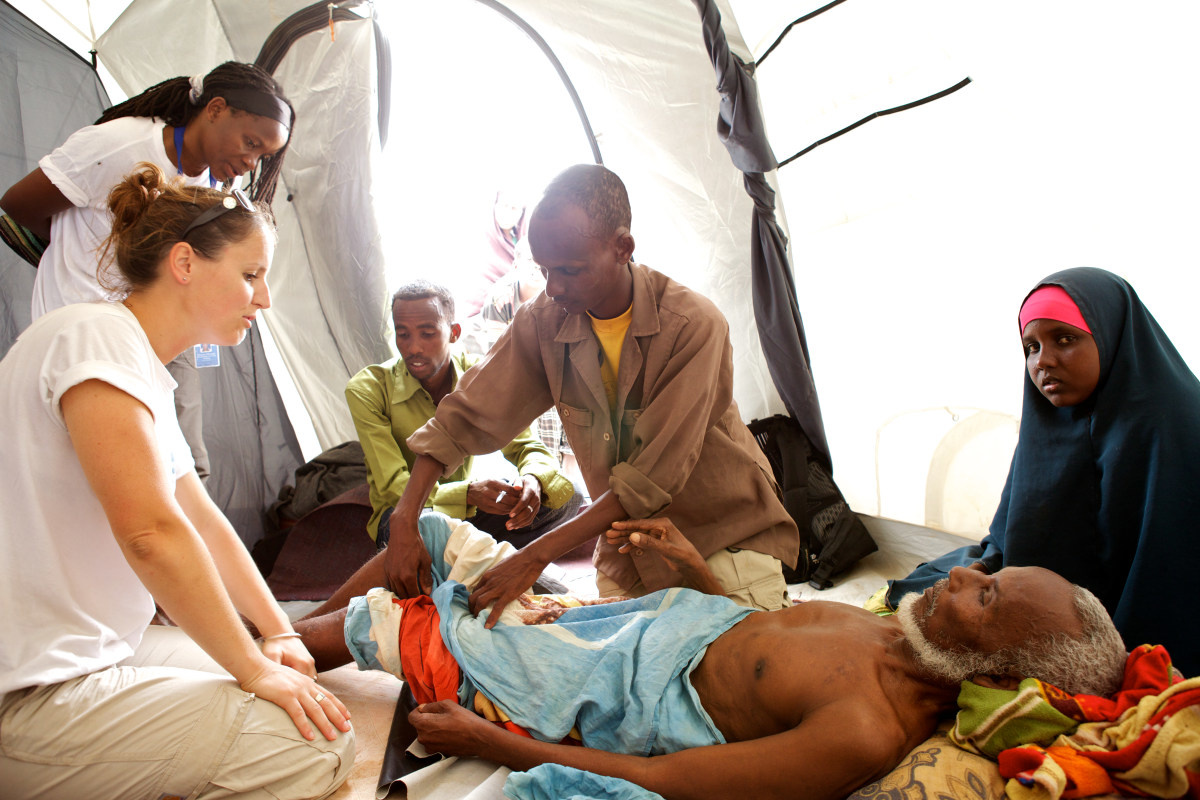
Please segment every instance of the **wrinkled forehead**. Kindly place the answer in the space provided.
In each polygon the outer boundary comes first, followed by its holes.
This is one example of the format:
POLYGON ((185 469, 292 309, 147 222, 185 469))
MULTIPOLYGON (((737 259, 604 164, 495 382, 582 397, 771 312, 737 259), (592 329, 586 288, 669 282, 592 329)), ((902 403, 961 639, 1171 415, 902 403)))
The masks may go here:
POLYGON ((1050 570, 1038 567, 1006 567, 995 574, 999 606, 998 613, 1005 628, 1021 630, 1028 635, 1044 635, 1055 633, 1074 635, 1081 631, 1082 626, 1076 606, 1074 588, 1071 583, 1050 570))

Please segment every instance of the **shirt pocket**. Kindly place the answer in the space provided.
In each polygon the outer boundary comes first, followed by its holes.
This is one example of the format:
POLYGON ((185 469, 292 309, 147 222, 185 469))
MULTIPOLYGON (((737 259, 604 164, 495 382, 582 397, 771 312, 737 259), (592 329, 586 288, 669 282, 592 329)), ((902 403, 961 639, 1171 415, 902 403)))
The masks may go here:
POLYGON ((591 461, 594 445, 593 438, 596 434, 593 428, 593 412, 585 408, 579 408, 560 402, 556 406, 569 445, 574 453, 578 462, 586 474, 587 466, 591 461))

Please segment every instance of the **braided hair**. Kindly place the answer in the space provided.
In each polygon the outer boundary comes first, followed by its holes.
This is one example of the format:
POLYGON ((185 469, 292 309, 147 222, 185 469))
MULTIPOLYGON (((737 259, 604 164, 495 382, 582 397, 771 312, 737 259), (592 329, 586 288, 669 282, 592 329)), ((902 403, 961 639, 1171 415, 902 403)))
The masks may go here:
MULTIPOLYGON (((204 77, 202 94, 194 103, 191 98, 192 87, 191 80, 185 76, 168 79, 152 86, 139 94, 107 109, 95 123, 99 124, 123 117, 146 117, 159 118, 172 127, 184 127, 202 111, 214 97, 223 97, 226 92, 249 89, 273 96, 283 103, 291 113, 292 125, 287 125, 289 142, 295 119, 294 109, 285 96, 279 83, 266 71, 256 65, 230 61, 217 66, 204 77)), ((275 192, 279 171, 288 146, 287 141, 274 155, 261 157, 251 177, 247 192, 253 200, 271 204, 275 192)))

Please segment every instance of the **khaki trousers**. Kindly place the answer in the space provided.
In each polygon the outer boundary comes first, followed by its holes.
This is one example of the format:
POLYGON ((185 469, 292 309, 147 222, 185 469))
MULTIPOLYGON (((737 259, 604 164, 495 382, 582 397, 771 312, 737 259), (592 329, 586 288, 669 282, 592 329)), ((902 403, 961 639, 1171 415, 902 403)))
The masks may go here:
POLYGON ((331 743, 318 732, 313 742, 303 739, 284 710, 245 691, 179 629, 151 625, 135 655, 119 665, 57 684, 10 692, 0 698, 0 793, 6 798, 111 798, 156 800, 178 798, 325 798, 346 780, 354 758, 354 732, 341 734, 331 743))
MULTIPOLYGON (((744 607, 770 611, 791 606, 786 583, 782 573, 781 561, 773 556, 755 551, 732 548, 726 548, 711 555, 706 561, 709 568, 725 590, 728 597, 744 607)), ((603 573, 597 571, 596 584, 600 597, 639 597, 649 593, 639 579, 633 586, 622 587, 603 573)))

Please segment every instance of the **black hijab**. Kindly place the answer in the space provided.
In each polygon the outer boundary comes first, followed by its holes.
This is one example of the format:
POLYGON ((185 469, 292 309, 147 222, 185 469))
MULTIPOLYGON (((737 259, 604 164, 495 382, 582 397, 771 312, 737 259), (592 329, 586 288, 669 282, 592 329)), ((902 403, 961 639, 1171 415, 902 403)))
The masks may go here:
POLYGON ((1045 567, 1093 591, 1108 609, 1129 648, 1145 643, 1165 645, 1176 666, 1187 675, 1200 675, 1200 627, 1193 618, 1187 587, 1200 579, 1200 384, 1132 287, 1124 279, 1098 268, 1076 268, 1053 274, 1037 284, 1060 286, 1073 299, 1092 331, 1100 357, 1100 378, 1094 393, 1079 406, 1055 408, 1026 375, 1019 439, 997 511, 985 540, 923 565, 906 579, 891 582, 888 600, 894 605, 904 593, 925 589, 956 565, 982 561, 993 572, 1005 566, 1035 565, 1045 567))

